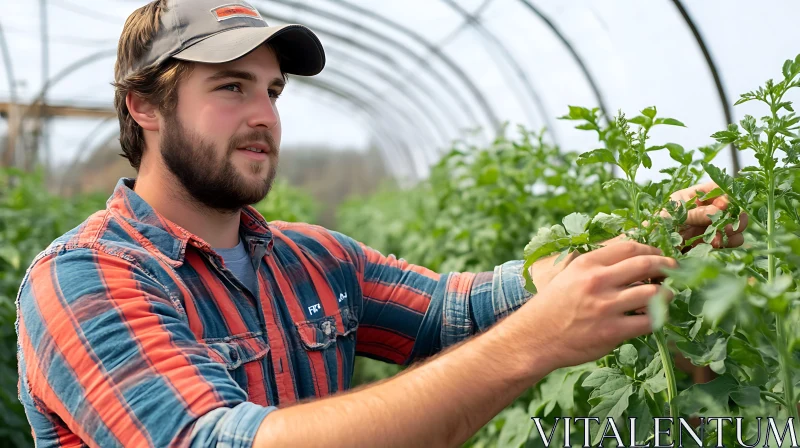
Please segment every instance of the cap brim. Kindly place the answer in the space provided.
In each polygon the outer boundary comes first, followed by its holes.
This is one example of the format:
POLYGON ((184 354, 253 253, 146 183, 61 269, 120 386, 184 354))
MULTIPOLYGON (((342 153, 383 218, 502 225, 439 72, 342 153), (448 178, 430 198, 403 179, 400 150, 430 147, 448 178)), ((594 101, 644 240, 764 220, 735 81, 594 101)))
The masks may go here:
POLYGON ((323 48, 317 36, 309 29, 301 25, 291 24, 287 25, 266 27, 246 27, 232 29, 215 34, 204 39, 176 54, 172 57, 182 60, 207 63, 220 63, 229 62, 244 56, 268 41, 277 51, 282 71, 291 74, 305 76, 312 76, 321 72, 325 64, 325 56, 323 48))

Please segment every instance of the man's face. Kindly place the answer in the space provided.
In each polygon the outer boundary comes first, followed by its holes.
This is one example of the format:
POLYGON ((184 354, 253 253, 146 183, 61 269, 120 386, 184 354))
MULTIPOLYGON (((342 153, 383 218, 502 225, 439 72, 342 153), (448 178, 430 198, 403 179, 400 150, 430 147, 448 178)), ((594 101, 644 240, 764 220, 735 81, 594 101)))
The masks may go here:
POLYGON ((203 205, 224 212, 234 212, 245 205, 257 203, 268 194, 277 171, 281 129, 276 100, 284 88, 284 81, 275 53, 267 47, 261 46, 243 58, 225 64, 196 64, 191 74, 178 85, 178 105, 174 112, 164 116, 160 145, 161 154, 167 167, 193 198, 203 205))

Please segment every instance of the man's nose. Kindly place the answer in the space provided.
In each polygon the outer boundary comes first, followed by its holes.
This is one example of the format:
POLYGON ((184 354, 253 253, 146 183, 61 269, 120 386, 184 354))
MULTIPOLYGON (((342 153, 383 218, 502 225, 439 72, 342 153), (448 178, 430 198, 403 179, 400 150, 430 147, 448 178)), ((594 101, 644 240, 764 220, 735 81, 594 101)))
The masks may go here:
POLYGON ((268 93, 260 93, 254 97, 252 103, 250 104, 249 119, 248 126, 255 128, 261 126, 271 129, 275 127, 279 120, 276 105, 268 93))

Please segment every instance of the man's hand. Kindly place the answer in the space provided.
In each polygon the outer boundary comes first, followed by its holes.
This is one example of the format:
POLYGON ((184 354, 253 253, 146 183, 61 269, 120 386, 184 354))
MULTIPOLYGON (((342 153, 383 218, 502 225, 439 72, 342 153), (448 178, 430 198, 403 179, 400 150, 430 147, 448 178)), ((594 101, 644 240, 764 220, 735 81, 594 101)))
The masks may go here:
POLYGON ((569 254, 557 263, 554 262, 560 254, 554 255, 540 259, 534 262, 529 269, 532 281, 538 292, 546 287, 553 279, 557 275, 563 271, 566 267, 580 255, 579 253, 574 251, 569 254))
POLYGON ((659 285, 636 283, 662 277, 664 268, 677 268, 677 262, 673 258, 664 257, 659 249, 631 241, 620 241, 576 258, 553 277, 549 284, 540 290, 537 298, 528 302, 515 314, 537 316, 537 328, 531 328, 530 337, 540 349, 547 346, 549 358, 555 362, 554 368, 574 365, 598 359, 608 353, 625 340, 652 332, 650 317, 646 315, 626 315, 626 313, 646 306, 652 297, 659 293, 669 300, 673 297, 671 292, 659 285))
MULTIPOLYGON (((697 207, 689 211, 685 226, 679 231, 685 241, 704 233, 711 222, 709 215, 713 215, 719 211, 727 209, 729 202, 727 195, 723 195, 707 201, 697 201, 697 207)), ((747 228, 748 216, 743 212, 739 218, 739 226, 735 231, 732 225, 728 225, 724 228, 728 238, 727 247, 737 247, 744 243, 743 231, 747 228)), ((697 196, 696 192, 708 193, 719 186, 713 182, 709 182, 675 192, 669 197, 675 201, 688 201, 697 196)), ((713 247, 718 248, 722 247, 722 236, 719 231, 711 243, 713 247)), ((693 242, 693 246, 702 243, 702 239, 693 242)), ((667 211, 663 211, 661 215, 667 215, 667 211)))
MULTIPOLYGON (((684 227, 679 232, 685 241, 704 233, 711 222, 709 216, 728 208, 729 200, 725 194, 711 200, 705 201, 697 201, 697 207, 689 211, 684 227)), ((535 287, 539 290, 544 288, 571 263, 578 257, 579 253, 573 252, 557 263, 555 261, 559 255, 558 254, 538 260, 530 267, 529 271, 535 287)), ((743 212, 739 218, 739 226, 735 231, 732 225, 727 225, 725 229, 728 239, 726 247, 737 247, 744 243, 743 233, 746 229, 748 224, 748 216, 743 212)), ((688 201, 697 196, 697 192, 708 193, 719 186, 713 182, 709 182, 675 192, 669 197, 675 201, 688 201)), ((718 248, 722 247, 722 236, 719 232, 711 242, 713 247, 718 248)), ((623 234, 602 244, 606 246, 626 240, 623 234)), ((695 246, 703 243, 703 239, 699 239, 691 245, 695 246)), ((669 216, 665 209, 661 215, 669 216)))

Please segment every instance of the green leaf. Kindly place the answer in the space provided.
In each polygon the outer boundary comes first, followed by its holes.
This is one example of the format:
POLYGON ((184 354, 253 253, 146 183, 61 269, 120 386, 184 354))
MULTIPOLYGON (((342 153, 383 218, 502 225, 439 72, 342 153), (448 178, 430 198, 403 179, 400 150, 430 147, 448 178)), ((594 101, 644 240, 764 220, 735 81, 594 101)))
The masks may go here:
POLYGON ((653 122, 657 125, 661 124, 666 125, 685 127, 686 127, 685 124, 675 119, 671 118, 658 118, 653 122))
POLYGON ((707 201, 712 200, 723 195, 724 195, 724 191, 720 188, 716 187, 698 198, 699 201, 707 201))
POLYGON ((703 162, 707 163, 711 162, 716 156, 726 145, 718 144, 717 145, 707 146, 701 147, 697 149, 703 154, 703 162))
POLYGON ((19 270, 21 262, 21 255, 19 251, 15 248, 11 246, 0 246, 0 260, 4 260, 11 266, 13 270, 19 270))
POLYGON ((750 386, 742 386, 737 389, 732 391, 730 394, 730 398, 740 407, 752 407, 761 405, 760 391, 758 387, 750 386))
POLYGON ((578 373, 569 372, 564 378, 562 385, 557 389, 558 391, 556 399, 563 412, 573 409, 575 406, 574 401, 575 385, 582 375, 578 373))
POLYGON ((623 366, 630 367, 634 367, 638 358, 638 352, 636 348, 631 344, 626 344, 621 346, 619 350, 618 361, 623 366))
POLYGON ((640 375, 645 377, 646 379, 654 377, 658 372, 662 370, 662 362, 660 357, 657 353, 653 359, 648 365, 645 369, 640 372, 640 375))
POLYGON ((728 144, 732 143, 739 139, 740 133, 738 129, 738 125, 734 124, 729 124, 727 131, 720 131, 715 133, 710 136, 719 142, 719 143, 728 144))
POLYGON ((527 441, 531 429, 534 424, 527 412, 521 408, 515 407, 503 412, 505 418, 505 422, 500 433, 498 444, 503 447, 516 448, 524 446, 527 441))
POLYGON ((692 154, 690 153, 687 154, 685 150, 681 145, 674 143, 668 143, 664 145, 669 151, 670 157, 674 160, 684 165, 689 165, 692 161, 692 154))
MULTIPOLYGON (((602 368, 591 373, 581 385, 593 389, 588 402, 593 405, 588 414, 594 417, 599 417, 602 423, 609 417, 616 419, 620 418, 629 405, 628 399, 633 393, 633 380, 618 369, 602 368)), ((598 443, 602 436, 602 428, 598 428, 593 432, 594 444, 598 443)))
POLYGON ((577 160, 577 164, 581 166, 598 163, 607 163, 616 164, 616 161, 612 152, 606 149, 600 148, 581 154, 577 160))
POLYGON ((733 183, 733 178, 727 174, 725 170, 721 170, 715 166, 708 163, 703 164, 704 169, 711 179, 721 188, 725 191, 731 191, 733 183))
POLYGON ((655 118, 657 111, 656 106, 651 106, 641 111, 643 115, 647 116, 651 119, 655 118))
MULTIPOLYGON (((629 397, 634 394, 633 384, 628 384, 620 388, 616 389, 606 395, 601 395, 593 401, 590 397, 590 403, 596 403, 589 412, 589 415, 599 417, 601 422, 607 422, 608 417, 616 420, 620 419, 629 406, 629 397)), ((593 444, 598 444, 602 438, 604 425, 600 425, 597 429, 593 437, 593 444)))
POLYGON ((579 235, 585 232, 587 224, 590 222, 590 216, 580 213, 575 212, 566 216, 563 220, 564 227, 570 235, 579 235))
POLYGON ((667 389, 668 385, 665 372, 664 372, 663 368, 658 374, 648 379, 644 382, 644 386, 647 390, 653 394, 656 394, 662 391, 667 389))
POLYGON ((628 378, 621 370, 613 368, 604 367, 594 371, 582 382, 582 387, 589 388, 599 388, 613 381, 620 382, 624 385, 630 382, 628 378))
POLYGON ((652 168, 652 161, 649 155, 646 152, 641 154, 642 162, 643 166, 648 169, 652 168))
POLYGON ((628 416, 636 418, 637 420, 635 436, 635 442, 640 445, 647 446, 645 443, 649 438, 654 427, 653 420, 653 416, 647 403, 646 392, 644 388, 640 388, 637 394, 630 397, 630 404, 628 410, 628 416))
POLYGON ((496 184, 499 178, 500 171, 498 165, 487 165, 482 171, 478 179, 478 185, 489 185, 496 184))
POLYGON ((782 67, 782 72, 785 78, 790 78, 792 74, 793 60, 789 59, 784 62, 784 63, 782 67))
POLYGON ((523 254, 526 259, 537 259, 557 251, 562 248, 562 239, 567 239, 566 233, 563 227, 559 225, 552 225, 554 226, 540 228, 538 232, 525 247, 523 254))
POLYGON ((712 282, 704 291, 704 296, 706 300, 703 309, 703 314, 710 323, 714 329, 723 317, 743 299, 745 290, 747 283, 747 279, 742 277, 734 277, 726 275, 712 282))
POLYGON ((721 376, 707 383, 701 384, 696 384, 679 393, 677 398, 680 410, 682 414, 691 415, 727 415, 729 412, 728 399, 731 392, 736 389, 738 385, 734 379, 728 376, 721 376))
POLYGON ((583 107, 575 106, 569 106, 569 114, 560 118, 564 119, 573 120, 589 119, 593 116, 589 109, 583 107))
POLYGON ((728 338, 715 334, 709 334, 703 340, 689 341, 680 341, 676 342, 676 346, 694 365, 701 366, 707 366, 715 362, 724 361, 727 357, 727 346, 728 338))

